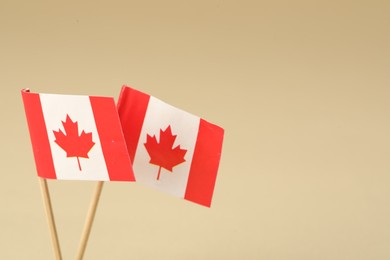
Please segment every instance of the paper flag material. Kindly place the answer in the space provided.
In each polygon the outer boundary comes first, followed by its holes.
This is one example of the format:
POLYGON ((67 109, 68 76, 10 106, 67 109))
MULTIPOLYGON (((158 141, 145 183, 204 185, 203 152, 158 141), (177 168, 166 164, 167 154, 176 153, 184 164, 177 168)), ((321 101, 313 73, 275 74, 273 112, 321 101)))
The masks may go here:
POLYGON ((104 97, 46 94, 31 93, 27 90, 22 90, 22 95, 34 154, 38 175, 43 178, 56 179, 81 180, 124 181, 135 181, 134 176, 115 104, 113 98, 104 97))
POLYGON ((221 154, 224 131, 223 129, 200 118, 163 102, 154 97, 123 85, 118 102, 118 109, 123 131, 132 163, 135 176, 137 181, 193 202, 210 207, 214 189, 221 154))

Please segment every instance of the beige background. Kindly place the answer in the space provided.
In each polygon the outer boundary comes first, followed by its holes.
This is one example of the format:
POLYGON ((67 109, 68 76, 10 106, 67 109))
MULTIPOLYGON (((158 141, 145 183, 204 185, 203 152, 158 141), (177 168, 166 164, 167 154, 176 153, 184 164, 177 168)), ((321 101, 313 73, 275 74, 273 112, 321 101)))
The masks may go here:
MULTIPOLYGON (((390 259, 390 88, 390 34, 390 5, 388 1, 141 1, 0 1, 0 33, 1 143, 0 154, 2 169, 0 188, 0 259, 53 259, 52 251, 19 90, 27 86, 36 92, 103 95, 117 97, 122 84, 127 84, 224 127, 226 131, 223 154, 212 207, 208 209, 136 184, 109 183, 105 185, 85 259, 390 259)), ((64 259, 74 258, 90 198, 95 184, 91 182, 50 181, 50 185, 64 259)))

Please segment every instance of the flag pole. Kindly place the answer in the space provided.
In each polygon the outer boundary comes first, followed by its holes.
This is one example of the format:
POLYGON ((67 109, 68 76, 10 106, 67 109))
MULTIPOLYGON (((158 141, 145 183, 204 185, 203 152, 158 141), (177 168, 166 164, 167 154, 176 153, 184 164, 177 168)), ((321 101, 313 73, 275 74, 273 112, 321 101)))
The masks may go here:
POLYGON ((98 181, 95 190, 90 206, 84 226, 84 228, 79 245, 79 247, 76 260, 82 260, 84 255, 88 240, 91 229, 96 211, 100 196, 103 186, 104 181, 98 181))
POLYGON ((41 191, 42 193, 45 210, 48 223, 51 236, 52 244, 54 251, 56 260, 62 260, 62 259, 59 242, 53 213, 50 197, 47 181, 45 178, 39 178, 40 182, 41 191))

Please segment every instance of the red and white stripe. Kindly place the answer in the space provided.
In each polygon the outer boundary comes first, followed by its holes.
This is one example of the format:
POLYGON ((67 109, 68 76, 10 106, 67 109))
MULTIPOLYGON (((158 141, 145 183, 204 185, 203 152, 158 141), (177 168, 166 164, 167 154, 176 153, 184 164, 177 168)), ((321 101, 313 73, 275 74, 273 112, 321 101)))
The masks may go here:
POLYGON ((46 94, 31 93, 27 90, 23 90, 22 95, 31 138, 38 175, 43 178, 56 179, 81 180, 126 181, 134 181, 134 177, 130 161, 121 129, 116 107, 113 99, 106 97, 46 94), (82 172, 78 167, 76 157, 66 157, 66 152, 55 143, 55 137, 53 131, 63 130, 62 121, 65 121, 67 114, 73 121, 78 123, 79 134, 83 129, 87 133, 91 132, 94 145, 88 154, 88 158, 79 158, 82 166, 82 172))
POLYGON ((163 102, 151 96, 131 88, 123 86, 118 102, 118 109, 123 131, 132 163, 135 176, 137 181, 156 188, 160 190, 205 206, 210 206, 214 189, 221 153, 224 132, 223 129, 200 118, 163 102), (144 145, 147 139, 147 135, 154 135, 159 136, 160 130, 164 130, 170 125, 173 135, 177 135, 174 146, 180 145, 181 149, 186 149, 185 162, 174 167, 172 172, 165 171, 157 181, 156 177, 158 166, 149 163, 150 157, 144 145))

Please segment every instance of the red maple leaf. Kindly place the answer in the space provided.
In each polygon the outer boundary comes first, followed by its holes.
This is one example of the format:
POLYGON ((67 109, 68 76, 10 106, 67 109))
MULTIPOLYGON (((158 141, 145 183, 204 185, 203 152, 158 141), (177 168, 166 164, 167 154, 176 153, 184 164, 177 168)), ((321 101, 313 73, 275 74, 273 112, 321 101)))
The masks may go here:
POLYGON ((66 134, 64 134, 60 128, 59 131, 53 131, 56 139, 55 142, 67 153, 67 157, 77 157, 78 164, 80 172, 82 170, 80 164, 79 157, 85 158, 89 158, 88 153, 95 144, 92 140, 92 133, 84 133, 84 129, 79 136, 78 131, 78 122, 73 122, 67 114, 66 121, 62 121, 63 126, 66 134))
POLYGON ((157 181, 160 178, 161 168, 164 168, 172 173, 173 167, 185 161, 184 157, 187 151, 186 149, 181 149, 179 145, 172 149, 174 142, 176 138, 176 135, 172 135, 171 128, 172 127, 168 126, 165 131, 160 130, 160 139, 158 143, 155 135, 153 136, 147 135, 147 140, 144 144, 147 151, 151 159, 150 159, 149 163, 159 166, 159 172, 158 170, 157 181))

